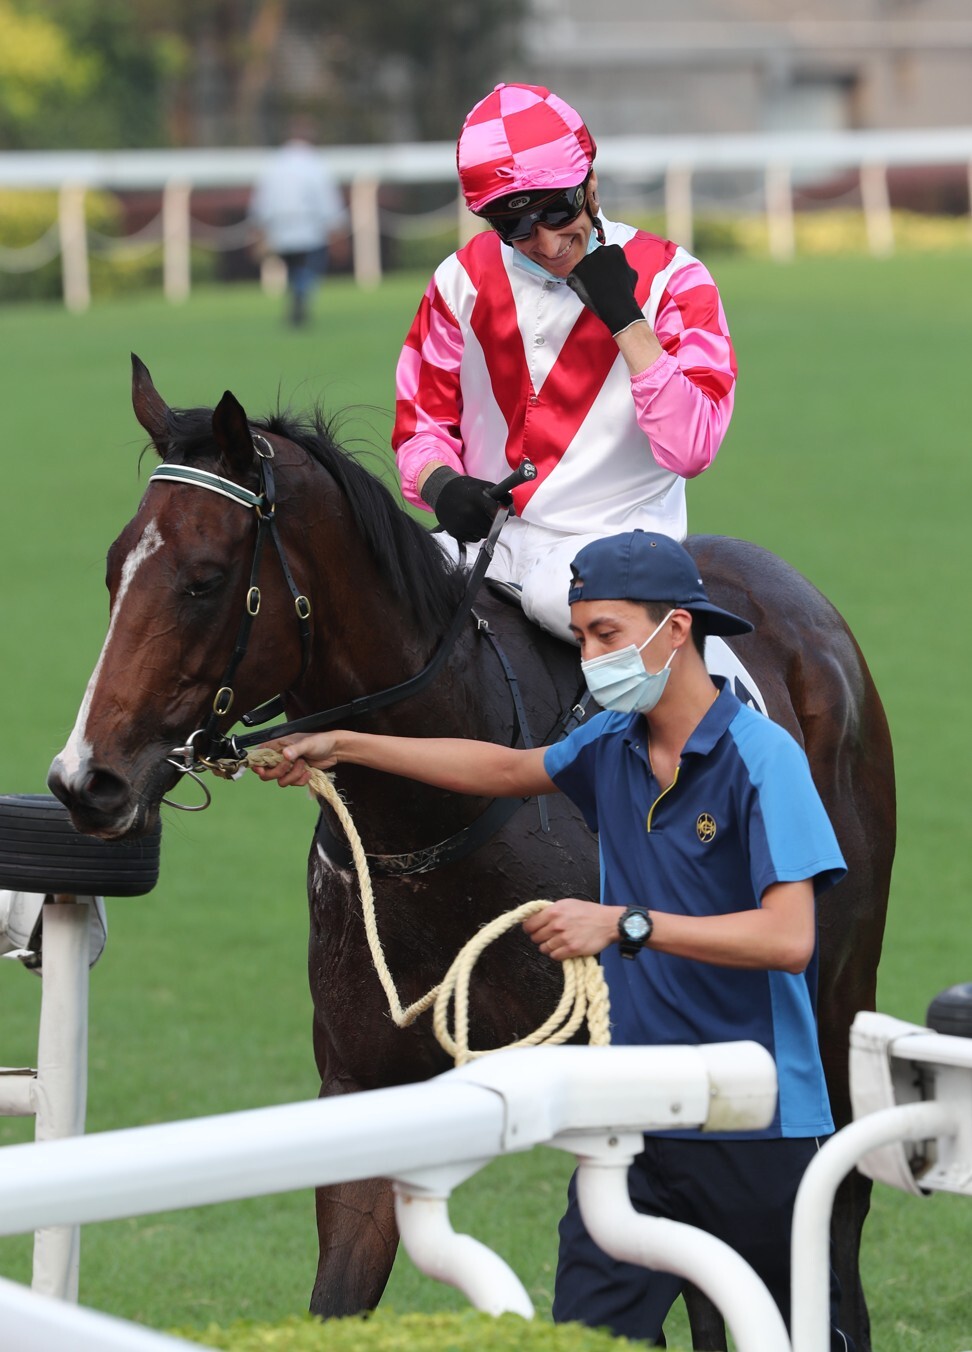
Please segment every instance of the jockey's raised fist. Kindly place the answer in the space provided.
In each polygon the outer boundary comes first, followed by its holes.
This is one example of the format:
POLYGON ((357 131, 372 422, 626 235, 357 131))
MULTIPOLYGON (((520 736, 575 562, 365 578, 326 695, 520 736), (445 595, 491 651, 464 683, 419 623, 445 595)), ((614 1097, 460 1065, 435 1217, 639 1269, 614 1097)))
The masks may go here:
POLYGON ((566 283, 588 309, 598 316, 615 337, 633 324, 645 321, 645 316, 635 297, 637 273, 629 264, 620 245, 613 244, 596 248, 576 265, 566 279, 566 283))

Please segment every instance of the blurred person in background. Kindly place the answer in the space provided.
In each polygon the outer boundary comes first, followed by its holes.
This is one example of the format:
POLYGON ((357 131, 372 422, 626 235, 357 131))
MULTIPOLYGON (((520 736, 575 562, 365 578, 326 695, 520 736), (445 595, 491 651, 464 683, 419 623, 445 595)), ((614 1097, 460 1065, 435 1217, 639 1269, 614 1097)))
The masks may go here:
POLYGON ((539 477, 515 490, 516 513, 502 529, 487 576, 517 598, 528 617, 563 639, 571 639, 564 587, 574 555, 592 539, 639 528, 683 540, 687 531, 685 482, 710 466, 725 436, 733 406, 736 363, 720 296, 707 269, 679 245, 604 216, 594 164, 596 144, 578 112, 544 87, 502 83, 471 109, 456 147, 459 177, 467 208, 491 226, 440 264, 426 291, 398 361, 394 442, 403 493, 408 502, 434 512, 443 532, 439 539, 454 557, 487 535, 498 505, 483 492, 529 458, 539 477))
POLYGON ((344 242, 349 219, 341 194, 314 147, 314 130, 309 118, 299 117, 292 120, 285 143, 272 155, 252 194, 248 214, 260 233, 262 249, 279 257, 286 267, 289 323, 300 327, 308 321, 311 295, 327 271, 331 249, 344 242))

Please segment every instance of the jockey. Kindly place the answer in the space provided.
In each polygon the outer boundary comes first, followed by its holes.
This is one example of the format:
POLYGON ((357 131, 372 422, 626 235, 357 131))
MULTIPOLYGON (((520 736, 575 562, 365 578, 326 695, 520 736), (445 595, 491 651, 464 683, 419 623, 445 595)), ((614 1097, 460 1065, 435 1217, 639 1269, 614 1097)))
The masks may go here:
POLYGON ((707 268, 677 244, 606 218, 600 208, 594 140, 577 112, 544 87, 502 83, 474 107, 465 120, 457 146, 458 175, 468 209, 491 226, 439 265, 424 296, 398 361, 394 445, 405 499, 435 512, 449 553, 486 537, 498 505, 483 492, 528 458, 538 469, 538 477, 513 491, 516 513, 502 529, 487 576, 516 592, 528 617, 562 638, 571 639, 564 587, 573 557, 590 540, 638 528, 684 539, 687 530, 685 480, 703 472, 714 460, 732 415, 736 364, 720 297, 707 268))

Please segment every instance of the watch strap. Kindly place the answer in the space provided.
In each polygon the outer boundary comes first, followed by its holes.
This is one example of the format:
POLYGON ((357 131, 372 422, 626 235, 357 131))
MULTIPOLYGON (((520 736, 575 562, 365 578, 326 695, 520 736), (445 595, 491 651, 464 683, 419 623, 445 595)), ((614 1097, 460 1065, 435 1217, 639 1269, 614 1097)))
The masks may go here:
POLYGON ((621 955, 626 958, 634 959, 650 939, 653 929, 653 921, 649 912, 646 908, 639 906, 629 906, 621 916, 618 923, 619 945, 621 955), (626 930, 626 923, 631 916, 637 916, 643 919, 646 924, 645 932, 640 937, 633 937, 626 930))

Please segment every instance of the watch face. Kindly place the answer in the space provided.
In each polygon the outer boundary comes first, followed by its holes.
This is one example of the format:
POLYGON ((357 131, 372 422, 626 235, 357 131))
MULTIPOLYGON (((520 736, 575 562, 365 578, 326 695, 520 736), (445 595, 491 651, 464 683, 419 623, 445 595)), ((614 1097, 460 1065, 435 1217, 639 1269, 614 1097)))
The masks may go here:
POLYGON ((642 940, 649 931, 649 923, 646 917, 636 912, 623 919, 622 926, 625 936, 632 940, 642 940))

